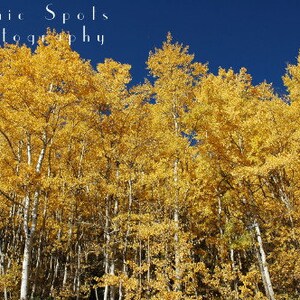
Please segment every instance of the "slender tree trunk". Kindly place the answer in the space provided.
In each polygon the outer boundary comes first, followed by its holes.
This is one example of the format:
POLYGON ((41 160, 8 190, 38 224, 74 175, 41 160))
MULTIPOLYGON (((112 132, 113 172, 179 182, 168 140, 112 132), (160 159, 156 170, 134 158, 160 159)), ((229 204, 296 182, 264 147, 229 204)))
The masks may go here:
POLYGON ((71 257, 71 247, 73 232, 73 226, 74 212, 72 209, 72 218, 69 222, 68 240, 67 253, 67 255, 64 270, 63 283, 63 287, 65 287, 67 283, 68 275, 68 269, 70 265, 71 257))
POLYGON ((64 268, 64 274, 63 278, 62 287, 65 287, 67 282, 68 274, 68 266, 70 259, 69 254, 67 254, 66 262, 64 268))
POLYGON ((97 286, 95 289, 95 296, 96 300, 99 300, 98 291, 97 286))
MULTIPOLYGON (((29 275, 31 259, 31 253, 37 222, 38 208, 40 193, 40 188, 37 186, 33 196, 32 206, 31 204, 30 193, 28 191, 24 201, 24 216, 23 225, 25 240, 24 250, 23 255, 22 270, 21 281, 20 300, 28 300, 28 291, 29 275), (29 219, 31 219, 31 226, 29 226, 29 219)), ((40 152, 36 166, 35 170, 37 175, 40 173, 43 161, 45 156, 46 146, 46 135, 44 132, 44 143, 43 147, 40 152)), ((32 164, 32 155, 31 138, 30 134, 27 134, 27 164, 30 165, 32 164)))
POLYGON ((132 191, 132 181, 131 178, 128 182, 129 187, 128 202, 127 222, 127 227, 124 240, 124 247, 122 255, 123 257, 123 272, 126 276, 127 274, 127 270, 126 257, 127 253, 128 239, 130 231, 130 218, 132 207, 133 196, 132 191))
POLYGON ((221 196, 218 196, 218 225, 221 237, 222 236, 223 236, 222 220, 222 205, 221 196))
POLYGON ((23 255, 22 271, 21 290, 20 300, 27 300, 28 291, 29 271, 30 264, 31 258, 32 242, 30 237, 28 238, 26 238, 25 243, 23 255))
POLYGON ((37 216, 38 204, 40 192, 41 191, 37 190, 34 195, 32 212, 31 217, 31 224, 30 228, 28 223, 29 215, 28 213, 30 208, 30 197, 26 195, 25 203, 24 224, 25 242, 23 255, 22 270, 21 285, 21 289, 20 300, 27 300, 28 294, 29 271, 30 270, 31 256, 32 245, 37 223, 37 216))
MULTIPOLYGON (((50 292, 51 290, 51 294, 53 290, 54 290, 56 282, 58 276, 59 264, 60 266, 59 258, 60 257, 56 256, 55 260, 53 276, 52 278, 50 292)), ((62 241, 61 240, 61 227, 58 232, 57 237, 58 242, 62 241)))
MULTIPOLYGON (((20 300, 27 300, 28 286, 28 276, 29 270, 30 256, 32 244, 31 241, 31 234, 29 231, 29 220, 30 200, 30 196, 28 193, 25 197, 24 204, 24 228, 25 242, 23 256, 21 282, 20 300)), ((28 132, 27 137, 27 163, 30 167, 32 158, 31 157, 32 155, 31 150, 32 152, 31 145, 31 136, 28 132)))
POLYGON ((82 246, 78 245, 78 255, 77 266, 76 275, 77 273, 76 279, 77 283, 76 284, 76 300, 79 300, 80 298, 80 290, 81 284, 80 280, 81 266, 81 247, 82 246))
POLYGON ((42 237, 41 235, 39 242, 38 248, 37 250, 37 254, 35 270, 35 274, 32 288, 31 295, 31 299, 33 299, 36 291, 36 289, 38 278, 40 266, 41 256, 41 251, 42 237))
MULTIPOLYGON (((179 230, 180 232, 179 219, 179 189, 178 184, 179 180, 178 171, 179 160, 177 150, 176 152, 176 156, 173 167, 173 177, 175 194, 174 201, 174 205, 173 220, 175 225, 174 244, 175 267, 175 276, 174 291, 181 291, 181 278, 180 261, 179 230)), ((180 125, 178 120, 177 107, 177 98, 173 104, 173 110, 172 115, 173 113, 174 129, 174 134, 176 138, 180 135, 180 125)))
POLYGON ((258 223, 256 219, 253 224, 255 230, 257 242, 258 244, 258 253, 260 268, 265 290, 267 298, 270 300, 275 300, 275 297, 273 289, 269 272, 268 268, 268 264, 266 259, 266 255, 264 250, 263 245, 260 228, 258 223))
MULTIPOLYGON (((109 272, 110 275, 115 275, 115 264, 116 252, 116 248, 114 247, 112 247, 110 263, 109 272)), ((118 215, 119 211, 119 201, 118 197, 115 197, 114 201, 114 205, 113 216, 115 217, 118 215)), ((111 287, 110 285, 110 300, 115 300, 116 294, 116 286, 112 285, 111 287)), ((116 165, 116 181, 118 185, 118 189, 120 185, 119 183, 120 173, 119 166, 120 164, 117 160, 116 165)), ((114 244, 115 239, 114 237, 113 242, 114 244)))
POLYGON ((180 261, 179 230, 180 230, 179 225, 179 207, 178 209, 179 201, 179 191, 177 186, 178 184, 178 159, 176 159, 174 163, 174 174, 175 194, 175 204, 173 216, 173 220, 175 225, 174 244, 175 254, 174 252, 175 258, 175 279, 174 290, 176 291, 180 291, 181 289, 181 278, 180 261))
MULTIPOLYGON (((106 198, 105 219, 105 241, 106 247, 105 245, 104 260, 104 268, 105 274, 115 275, 115 265, 114 261, 115 255, 115 250, 111 250, 111 236, 110 229, 111 231, 110 220, 110 198, 108 195, 106 198)), ((104 300, 111 299, 109 300, 114 300, 115 298, 115 288, 116 287, 112 286, 105 285, 104 292, 104 300)), ((119 200, 115 199, 114 208, 114 215, 116 215, 118 210, 118 201, 119 200)))
POLYGON ((147 280, 148 284, 150 284, 151 276, 150 270, 151 262, 150 244, 150 239, 148 236, 147 245, 147 262, 148 266, 147 273, 147 280))
MULTIPOLYGON (((115 296, 116 290, 115 286, 111 286, 110 289, 110 300, 115 300, 115 296)), ((112 261, 110 267, 110 273, 111 275, 115 275, 115 264, 113 260, 112 261)))
MULTIPOLYGON (((140 238, 139 240, 139 267, 141 271, 142 268, 142 242, 140 238)), ((143 273, 139 272, 139 292, 140 294, 139 293, 140 297, 142 293, 142 274, 143 273)))
MULTIPOLYGON (((5 256, 2 251, 2 244, 0 239, 0 275, 5 275, 5 256)), ((4 300, 8 300, 8 295, 6 286, 4 284, 3 290, 4 300)))
MULTIPOLYGON (((106 197, 105 212, 105 226, 104 231, 105 241, 104 260, 104 270, 105 274, 109 274, 109 249, 110 245, 109 220, 109 196, 106 197)), ((107 300, 108 298, 109 290, 109 286, 106 284, 104 288, 104 296, 103 300, 107 300)))
POLYGON ((234 255, 234 251, 231 247, 230 250, 230 256, 232 268, 232 271, 235 277, 233 281, 234 289, 235 290, 235 294, 234 298, 237 299, 238 299, 238 287, 236 275, 237 275, 237 268, 234 255))

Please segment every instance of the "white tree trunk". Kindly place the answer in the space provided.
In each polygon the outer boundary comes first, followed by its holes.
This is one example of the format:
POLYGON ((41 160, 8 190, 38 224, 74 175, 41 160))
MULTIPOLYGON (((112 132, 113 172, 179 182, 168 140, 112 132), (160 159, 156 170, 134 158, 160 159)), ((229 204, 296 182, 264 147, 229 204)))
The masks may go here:
MULTIPOLYGON (((32 200, 28 191, 24 201, 24 216, 23 225, 25 240, 22 267, 21 281, 20 300, 28 300, 28 289, 29 275, 31 259, 31 253, 33 241, 37 223, 38 208, 40 193, 40 188, 36 187, 32 200), (31 226, 29 226, 29 220, 31 220, 31 226), (33 201, 31 206, 31 200, 33 201)), ((43 161, 45 156, 46 146, 46 134, 43 135, 44 143, 43 147, 40 152, 37 163, 35 169, 36 173, 40 173, 43 161)), ((32 153, 31 138, 30 134, 27 134, 27 164, 30 165, 32 164, 32 153)))
POLYGON ((253 225, 255 230, 259 251, 258 253, 259 257, 259 261, 261 272, 262 277, 266 294, 267 298, 270 300, 275 300, 275 297, 272 285, 267 263, 265 251, 264 251, 262 239, 259 225, 257 221, 255 220, 253 225))
MULTIPOLYGON (((104 268, 105 274, 108 274, 109 272, 109 249, 110 245, 109 220, 109 197, 108 194, 106 198, 105 217, 105 227, 104 231, 105 239, 104 261, 104 268)), ((106 283, 104 290, 104 296, 103 300, 107 300, 108 299, 109 287, 106 283)))
POLYGON ((236 276, 237 268, 234 255, 234 251, 233 248, 230 248, 230 255, 232 271, 234 275, 233 284, 234 284, 234 288, 235 292, 234 299, 238 299, 238 286, 236 276))
MULTIPOLYGON (((5 273, 5 256, 3 252, 2 254, 2 248, 1 239, 0 241, 0 275, 5 275, 6 271, 5 273)), ((8 295, 6 286, 4 285, 3 289, 4 299, 4 300, 8 300, 8 295)))
POLYGON ((20 300, 27 300, 28 290, 29 270, 31 258, 31 255, 32 243, 30 238, 28 238, 27 240, 26 238, 23 256, 22 268, 22 272, 21 289, 20 300))

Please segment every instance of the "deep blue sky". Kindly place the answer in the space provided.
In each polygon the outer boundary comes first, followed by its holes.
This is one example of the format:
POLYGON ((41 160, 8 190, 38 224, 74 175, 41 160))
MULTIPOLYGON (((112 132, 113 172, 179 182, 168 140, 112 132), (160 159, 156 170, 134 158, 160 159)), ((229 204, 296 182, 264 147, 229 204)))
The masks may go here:
POLYGON ((77 41, 73 44, 73 48, 80 53, 83 58, 91 59, 93 66, 108 57, 124 63, 132 64, 132 74, 134 83, 142 82, 146 76, 145 65, 149 52, 156 47, 160 47, 168 31, 172 33, 174 40, 190 46, 190 52, 195 54, 196 61, 208 62, 211 72, 216 73, 219 66, 227 68, 232 67, 237 71, 242 67, 246 67, 252 76, 255 84, 263 81, 272 82, 276 90, 281 93, 283 90, 281 77, 284 73, 287 63, 295 63, 300 45, 300 0, 294 0, 166 0, 81 0, 66 1, 52 0, 43 1, 31 0, 2 0, 0 4, 1 21, 0 21, 1 45, 3 28, 5 28, 7 41, 12 43, 12 35, 17 34, 21 36, 21 42, 26 42, 27 36, 31 34, 38 35, 45 33, 47 27, 67 30, 77 36, 77 41), (96 42, 82 43, 82 28, 83 24, 93 40, 97 34, 104 34, 104 46, 96 42), (54 20, 48 21, 44 18, 52 16, 44 9, 49 2, 53 4, 49 7, 57 14, 54 20), (62 12, 70 13, 72 20, 62 25, 62 12), (82 22, 76 19, 76 14, 81 12, 85 14, 85 18, 82 22), (92 5, 96 6, 96 20, 92 20, 92 5), (24 13, 24 20, 20 21, 16 17, 19 12, 24 13), (102 12, 108 16, 109 20, 102 20, 102 12), (8 21, 8 10, 10 10, 12 19, 8 21))

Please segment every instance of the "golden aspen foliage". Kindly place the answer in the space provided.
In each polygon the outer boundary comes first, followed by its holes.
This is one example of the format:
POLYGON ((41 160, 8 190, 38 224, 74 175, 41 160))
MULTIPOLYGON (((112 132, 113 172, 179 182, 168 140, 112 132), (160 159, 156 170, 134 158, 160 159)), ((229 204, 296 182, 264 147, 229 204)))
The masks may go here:
POLYGON ((210 72, 207 64, 195 62, 187 46, 174 42, 170 33, 161 47, 150 52, 147 62, 149 79, 138 85, 131 84, 130 66, 107 58, 94 68, 69 46, 67 34, 48 30, 45 40, 40 40, 34 51, 25 46, 5 45, 0 51, 0 299, 161 299, 165 300, 198 299, 298 299, 300 291, 299 237, 300 233, 299 188, 300 173, 299 86, 299 58, 296 65, 288 65, 283 79, 289 94, 278 96, 268 82, 253 85, 251 76, 244 67, 237 72, 220 68, 216 75, 210 72))

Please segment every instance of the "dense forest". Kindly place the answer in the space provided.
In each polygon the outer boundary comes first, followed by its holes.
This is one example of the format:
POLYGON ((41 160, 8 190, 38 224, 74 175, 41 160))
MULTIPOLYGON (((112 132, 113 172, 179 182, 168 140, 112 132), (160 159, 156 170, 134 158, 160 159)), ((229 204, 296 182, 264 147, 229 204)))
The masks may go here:
POLYGON ((5 45, 0 51, 0 299, 94 299, 98 300, 137 299, 175 300, 184 299, 300 299, 300 293, 300 67, 300 57, 296 65, 288 65, 283 79, 288 94, 280 98, 266 82, 254 86, 246 69, 242 68, 238 73, 220 68, 217 74, 210 73, 207 64, 195 62, 187 47, 172 41, 170 33, 161 47, 150 52, 147 64, 148 80, 139 85, 131 86, 130 66, 108 59, 94 68, 68 45, 66 36, 49 31, 45 40, 40 42, 35 51, 23 45, 5 45))

